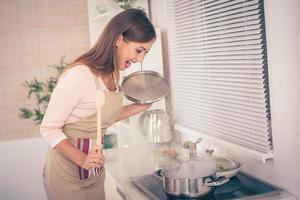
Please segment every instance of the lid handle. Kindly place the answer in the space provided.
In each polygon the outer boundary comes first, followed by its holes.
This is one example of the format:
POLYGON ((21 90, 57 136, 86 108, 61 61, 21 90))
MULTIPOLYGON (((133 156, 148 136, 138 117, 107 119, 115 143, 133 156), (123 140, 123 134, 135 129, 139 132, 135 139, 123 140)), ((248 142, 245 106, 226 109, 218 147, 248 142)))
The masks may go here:
POLYGON ((197 142, 191 142, 189 145, 189 151, 190 159, 198 157, 197 156, 197 144, 201 142, 202 140, 202 138, 200 137, 195 141, 197 142))

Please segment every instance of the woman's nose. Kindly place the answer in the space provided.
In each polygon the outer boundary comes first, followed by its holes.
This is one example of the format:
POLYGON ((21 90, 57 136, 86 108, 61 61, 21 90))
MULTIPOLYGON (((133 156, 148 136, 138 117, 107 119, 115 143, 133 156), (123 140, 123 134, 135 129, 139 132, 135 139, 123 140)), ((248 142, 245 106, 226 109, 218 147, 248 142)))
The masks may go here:
POLYGON ((137 62, 143 63, 142 62, 145 56, 145 54, 141 53, 137 55, 139 56, 136 57, 137 62))

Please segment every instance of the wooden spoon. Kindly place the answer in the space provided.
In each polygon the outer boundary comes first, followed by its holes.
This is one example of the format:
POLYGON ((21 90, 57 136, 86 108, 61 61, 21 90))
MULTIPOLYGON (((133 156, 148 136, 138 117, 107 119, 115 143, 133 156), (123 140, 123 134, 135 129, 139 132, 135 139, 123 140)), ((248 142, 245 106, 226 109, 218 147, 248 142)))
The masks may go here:
POLYGON ((96 99, 97 115, 97 135, 96 144, 100 146, 101 147, 102 142, 101 125, 101 108, 103 105, 105 101, 105 96, 103 91, 99 89, 97 89, 96 94, 96 99))

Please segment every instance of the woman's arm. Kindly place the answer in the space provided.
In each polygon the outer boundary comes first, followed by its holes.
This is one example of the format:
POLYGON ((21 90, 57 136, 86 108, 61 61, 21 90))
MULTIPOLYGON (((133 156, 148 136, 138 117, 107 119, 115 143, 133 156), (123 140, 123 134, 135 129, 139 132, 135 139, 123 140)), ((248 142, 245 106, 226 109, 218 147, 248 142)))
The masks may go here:
POLYGON ((135 103, 133 104, 132 104, 124 106, 122 111, 119 116, 117 120, 118 121, 128 118, 134 115, 144 111, 151 107, 152 104, 139 104, 135 103))
POLYGON ((67 137, 63 131, 63 127, 65 123, 69 117, 76 106, 77 106, 85 91, 84 90, 85 86, 84 85, 86 81, 84 75, 85 75, 81 70, 81 68, 74 68, 72 69, 60 78, 56 86, 53 91, 40 127, 40 132, 42 136, 50 145, 53 148, 59 143, 63 140, 67 139, 67 137))
POLYGON ((92 167, 101 165, 104 161, 103 156, 100 150, 97 146, 88 154, 83 153, 72 144, 70 142, 66 136, 63 131, 63 127, 65 122, 71 114, 74 109, 78 104, 85 93, 86 84, 90 80, 86 72, 85 68, 74 67, 60 79, 53 92, 42 122, 40 129, 42 135, 49 143, 52 148, 54 148, 67 158, 83 168, 88 169, 92 167))

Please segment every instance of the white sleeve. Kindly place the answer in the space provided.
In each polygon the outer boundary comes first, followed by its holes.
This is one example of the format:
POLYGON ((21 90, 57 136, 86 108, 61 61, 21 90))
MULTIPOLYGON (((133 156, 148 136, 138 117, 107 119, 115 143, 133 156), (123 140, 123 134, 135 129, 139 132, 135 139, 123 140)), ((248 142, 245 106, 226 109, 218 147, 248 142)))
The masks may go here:
POLYGON ((52 148, 53 148, 59 143, 63 140, 68 137, 63 133, 62 128, 65 122, 68 118, 72 112, 72 111, 79 103, 85 87, 84 85, 86 81, 86 77, 83 70, 79 68, 73 69, 72 67, 64 76, 60 78, 56 86, 53 91, 40 128, 40 132, 42 136, 46 139, 52 148))

